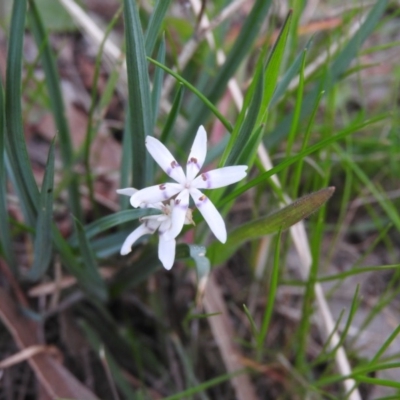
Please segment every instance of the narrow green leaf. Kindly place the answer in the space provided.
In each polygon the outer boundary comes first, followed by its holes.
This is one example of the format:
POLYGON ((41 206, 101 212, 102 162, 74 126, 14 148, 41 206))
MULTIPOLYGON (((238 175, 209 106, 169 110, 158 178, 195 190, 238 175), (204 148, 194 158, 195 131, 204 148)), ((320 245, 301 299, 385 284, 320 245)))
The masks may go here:
POLYGON ((208 256, 213 264, 220 264, 232 255, 236 251, 237 247, 248 241, 273 233, 279 230, 285 230, 296 223, 310 215, 325 203, 332 195, 335 189, 330 187, 305 196, 299 199, 282 209, 274 213, 256 220, 246 223, 229 233, 227 242, 223 244, 215 241, 208 249, 208 256))
POLYGON ((257 344, 258 356, 261 357, 263 352, 263 348, 270 323, 274 307, 276 294, 278 285, 279 275, 279 268, 281 257, 280 258, 281 242, 281 237, 282 229, 278 233, 275 248, 273 268, 271 274, 268 296, 268 298, 263 317, 260 331, 257 337, 257 344))
MULTIPOLYGON (((130 109, 129 107, 126 107, 125 112, 124 130, 122 142, 122 154, 120 168, 120 188, 131 187, 133 166, 132 157, 132 149, 133 127, 131 126, 130 109)), ((119 202, 121 209, 126 209, 129 205, 129 197, 125 196, 120 196, 119 202)))
MULTIPOLYGON (((318 97, 322 90, 329 91, 342 76, 346 71, 350 64, 365 41, 372 32, 383 14, 388 4, 388 0, 382 0, 376 2, 370 11, 365 21, 357 32, 347 43, 337 55, 329 67, 327 72, 316 84, 314 88, 303 100, 303 106, 301 112, 301 118, 306 118, 312 111, 318 97)), ((269 134, 265 141, 266 146, 270 148, 285 138, 289 131, 290 124, 294 113, 290 113, 281 123, 277 124, 273 131, 269 134)))
POLYGON ((182 103, 183 93, 183 84, 180 83, 172 105, 172 107, 167 119, 167 120, 164 125, 160 140, 164 143, 167 143, 171 133, 176 119, 179 114, 180 108, 182 103))
POLYGON ((148 156, 145 146, 145 137, 152 134, 152 116, 150 88, 145 48, 143 34, 140 20, 137 8, 136 1, 130 0, 124 0, 124 12, 127 66, 129 99, 129 111, 128 116, 130 119, 129 123, 132 130, 132 186, 138 189, 142 189, 149 182, 152 168, 152 163, 148 156))
POLYGON ((265 69, 265 74, 266 78, 264 84, 263 102, 261 108, 262 112, 257 120, 257 125, 259 125, 266 122, 270 102, 275 90, 278 80, 281 66, 285 50, 288 35, 290 30, 290 26, 292 15, 292 11, 289 12, 276 42, 272 50, 265 69))
POLYGON ((35 182, 26 146, 22 122, 21 99, 22 53, 23 41, 25 30, 25 17, 27 5, 26 0, 13 1, 13 6, 8 47, 6 80, 5 99, 6 126, 7 140, 9 144, 9 156, 16 178, 19 183, 20 202, 24 204, 23 208, 27 213, 26 217, 30 225, 34 226, 36 219, 36 212, 39 196, 38 189, 35 182))
POLYGON ((154 10, 150 18, 149 24, 145 36, 145 41, 146 55, 151 56, 159 33, 164 19, 169 6, 172 0, 158 0, 156 6, 155 4, 154 10))
POLYGON ((377 122, 381 121, 387 118, 387 114, 383 114, 358 124, 351 124, 336 135, 325 139, 317 143, 281 162, 281 163, 260 175, 246 184, 237 189, 220 201, 219 205, 222 206, 237 198, 237 196, 245 192, 251 188, 265 181, 269 178, 296 162, 313 153, 334 143, 339 140, 344 138, 349 135, 358 131, 365 127, 377 122))
POLYGON ((194 387, 192 387, 179 393, 166 397, 162 400, 177 400, 186 399, 196 394, 204 391, 212 387, 222 383, 231 379, 236 376, 246 372, 243 368, 243 370, 238 370, 234 372, 225 375, 221 375, 217 377, 204 382, 194 387))
POLYGON ((10 232, 10 227, 8 219, 7 198, 7 187, 6 166, 5 157, 6 153, 5 138, 5 127, 4 96, 2 83, 0 78, 0 244, 5 258, 12 271, 16 274, 17 270, 12 244, 10 232))
POLYGON ((39 280, 47 270, 49 266, 52 254, 52 237, 51 230, 53 218, 53 196, 54 174, 54 148, 55 144, 53 139, 50 146, 46 168, 41 190, 38 214, 34 244, 34 259, 33 264, 27 275, 27 278, 33 281, 39 280))
MULTIPOLYGON (((149 57, 147 57, 150 62, 166 71, 169 74, 176 78, 178 81, 189 89, 200 98, 207 108, 208 107, 221 122, 226 128, 230 133, 233 128, 229 121, 224 117, 209 99, 205 96, 195 87, 177 73, 155 60, 149 57)), ((198 126, 195 130, 197 131, 198 126)))
POLYGON ((299 72, 303 56, 303 51, 307 52, 310 47, 312 43, 313 37, 311 37, 303 50, 298 54, 296 58, 291 65, 283 75, 277 85, 269 105, 269 108, 273 107, 285 93, 290 83, 295 77, 299 72))
POLYGON ((245 304, 243 304, 243 308, 247 318, 250 324, 251 330, 254 337, 255 339, 258 335, 258 330, 255 322, 248 308, 245 304))
POLYGON ((83 263, 83 273, 86 284, 90 284, 87 287, 92 295, 101 301, 106 301, 108 296, 107 289, 105 283, 99 273, 98 266, 94 255, 89 242, 85 234, 82 224, 76 219, 74 219, 76 232, 78 237, 78 242, 83 263))
MULTIPOLYGON (((52 236, 54 245, 59 254, 60 254, 62 263, 71 275, 76 277, 78 283, 92 301, 95 299, 105 299, 107 296, 105 285, 98 273, 97 269, 92 271, 84 264, 76 256, 68 242, 64 238, 54 223, 52 229, 52 236)), ((80 231, 81 237, 86 243, 86 238, 81 228, 80 231)), ((77 222, 77 226, 81 226, 78 221, 77 222)), ((84 242, 82 246, 86 246, 84 242)))
POLYGON ((137 209, 131 209, 118 212, 101 218, 84 227, 85 233, 87 238, 91 238, 113 227, 147 216, 160 214, 160 210, 151 208, 141 208, 137 209))
POLYGON ((261 63, 258 74, 257 71, 253 80, 252 85, 254 84, 255 89, 248 110, 243 107, 241 113, 247 111, 244 121, 236 133, 236 126, 232 133, 231 138, 225 151, 221 159, 220 165, 235 165, 247 144, 256 123, 259 114, 264 92, 264 73, 261 63), (225 156, 226 158, 226 162, 224 162, 225 156))
MULTIPOLYGON (((153 89, 151 95, 153 115, 153 120, 152 122, 154 128, 157 120, 162 89, 164 76, 164 72, 161 68, 157 68, 154 74, 153 89)), ((165 57, 166 51, 165 40, 163 36, 160 44, 157 56, 157 61, 162 64, 166 63, 165 62, 165 57)))
MULTIPOLYGON (((44 71, 46 84, 49 95, 51 107, 59 139, 59 146, 62 159, 65 170, 69 171, 73 171, 74 156, 68 123, 65 114, 65 108, 60 85, 60 78, 57 70, 53 52, 50 46, 47 33, 44 27, 38 8, 33 0, 29 0, 29 22, 38 47, 42 48, 41 55, 42 64, 44 71)), ((72 212, 75 217, 81 219, 82 215, 78 182, 78 178, 75 173, 71 172, 72 176, 68 186, 69 204, 72 212)))
MULTIPOLYGON (((239 35, 227 56, 225 63, 220 67, 214 79, 208 86, 208 90, 206 96, 212 104, 216 104, 219 99, 225 91, 229 80, 233 75, 248 53, 252 48, 252 46, 260 30, 262 24, 265 20, 269 9, 272 3, 272 0, 256 0, 250 13, 246 19, 240 31, 239 35)), ((207 117, 207 107, 205 103, 200 103, 194 108, 195 112, 191 117, 187 131, 192 133, 196 132, 198 127, 203 124, 207 117)))
MULTIPOLYGON (((302 102, 304 94, 304 73, 306 56, 306 52, 304 50, 303 54, 299 77, 299 82, 293 116, 286 146, 285 153, 285 158, 287 158, 291 155, 292 149, 295 143, 296 135, 298 132, 302 102)), ((281 179, 281 183, 284 188, 286 186, 289 169, 286 169, 282 174, 281 179)))

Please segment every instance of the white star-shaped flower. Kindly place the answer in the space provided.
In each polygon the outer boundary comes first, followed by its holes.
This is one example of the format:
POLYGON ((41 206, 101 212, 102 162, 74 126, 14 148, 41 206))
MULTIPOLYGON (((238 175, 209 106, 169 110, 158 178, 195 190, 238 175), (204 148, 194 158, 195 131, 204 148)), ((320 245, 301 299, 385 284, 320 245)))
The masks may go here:
MULTIPOLYGON (((174 201, 172 199, 168 205, 161 202, 157 202, 152 204, 142 204, 142 208, 153 208, 161 210, 162 214, 159 215, 147 216, 140 219, 141 223, 125 240, 121 248, 120 253, 121 255, 125 255, 131 252, 131 248, 136 241, 142 236, 148 234, 153 234, 158 230, 159 237, 158 256, 165 269, 170 270, 173 265, 175 257, 176 243, 175 239, 171 235, 167 235, 172 226, 172 209, 174 205, 174 201)), ((117 189, 117 193, 124 195, 131 196, 135 194, 137 190, 133 188, 117 189)), ((184 222, 188 224, 192 223, 191 216, 191 210, 189 209, 184 222)))
POLYGON ((223 187, 241 180, 246 176, 247 166, 230 166, 205 172, 197 176, 205 160, 207 149, 207 135, 204 127, 200 125, 195 138, 188 159, 186 167, 186 174, 167 148, 157 138, 146 136, 146 148, 159 165, 176 183, 166 183, 142 189, 132 195, 130 202, 133 207, 138 207, 144 203, 149 204, 167 200, 176 195, 171 218, 173 223, 165 236, 170 239, 174 238, 181 232, 189 205, 189 195, 191 196, 195 204, 218 240, 225 244, 227 236, 225 224, 220 214, 213 204, 199 189, 213 189, 223 187))

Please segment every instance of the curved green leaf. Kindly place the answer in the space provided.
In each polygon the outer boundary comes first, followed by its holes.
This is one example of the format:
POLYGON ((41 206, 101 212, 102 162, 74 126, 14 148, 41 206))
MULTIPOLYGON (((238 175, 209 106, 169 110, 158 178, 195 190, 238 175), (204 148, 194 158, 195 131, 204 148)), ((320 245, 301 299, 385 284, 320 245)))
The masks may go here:
POLYGON ((287 229, 291 226, 313 213, 331 197, 336 188, 330 187, 305 196, 299 199, 282 209, 274 213, 256 220, 246 223, 229 233, 227 242, 223 244, 215 241, 208 249, 208 256, 213 264, 220 264, 226 260, 236 251, 239 246, 248 241, 253 240, 278 231, 287 229))

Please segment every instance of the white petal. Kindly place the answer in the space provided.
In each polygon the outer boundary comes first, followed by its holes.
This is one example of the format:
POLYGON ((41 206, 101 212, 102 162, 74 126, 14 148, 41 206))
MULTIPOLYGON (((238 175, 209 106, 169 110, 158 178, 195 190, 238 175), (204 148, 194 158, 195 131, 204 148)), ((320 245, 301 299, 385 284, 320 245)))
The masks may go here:
POLYGON ((191 151, 188 158, 186 170, 186 176, 188 182, 192 181, 196 176, 201 168, 204 162, 207 152, 207 134, 202 124, 198 129, 197 133, 192 146, 191 151))
POLYGON ((152 204, 167 200, 178 193, 182 190, 182 186, 180 184, 172 183, 164 183, 166 184, 157 185, 149 187, 142 189, 137 192, 131 197, 130 202, 133 207, 140 207, 143 203, 148 204, 152 204))
POLYGON ((171 229, 172 223, 171 216, 164 216, 165 219, 162 222, 159 227, 158 233, 161 235, 162 235, 171 229))
POLYGON ((146 140, 146 145, 147 149, 154 159, 158 164, 171 178, 180 183, 186 183, 186 178, 184 172, 182 168, 175 159, 170 152, 160 141, 153 137, 147 135, 146 140))
POLYGON ((219 241, 225 243, 227 238, 226 227, 221 215, 210 200, 196 188, 191 188, 190 193, 198 209, 203 216, 212 231, 219 241))
POLYGON ((244 165, 242 166, 229 166, 203 173, 199 176, 193 181, 191 186, 196 188, 203 189, 213 189, 223 187, 239 181, 247 175, 246 171, 248 167, 244 165))
POLYGON ((137 228, 130 234, 128 236, 125 240, 121 248, 120 253, 121 255, 125 255, 131 252, 131 248, 132 246, 141 236, 152 233, 153 232, 149 229, 143 224, 142 224, 137 228))
POLYGON ((172 209, 171 216, 171 227, 165 234, 166 239, 174 239, 181 231, 183 227, 186 218, 186 214, 188 209, 189 203, 189 191, 185 188, 176 198, 172 209))
POLYGON ((165 269, 169 270, 172 268, 175 258, 176 242, 174 239, 166 240, 165 235, 160 235, 159 238, 158 253, 158 257, 165 269))

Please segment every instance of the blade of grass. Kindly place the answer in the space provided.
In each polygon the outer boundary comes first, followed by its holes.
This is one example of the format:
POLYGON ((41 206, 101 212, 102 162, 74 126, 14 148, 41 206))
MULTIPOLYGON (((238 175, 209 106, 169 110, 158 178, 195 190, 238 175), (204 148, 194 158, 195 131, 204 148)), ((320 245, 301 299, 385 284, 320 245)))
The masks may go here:
MULTIPOLYGON (((154 76, 153 89, 151 95, 152 106, 153 114, 153 119, 152 123, 154 128, 156 123, 158 115, 160 99, 163 84, 164 72, 160 67, 155 70, 154 76)), ((166 53, 165 38, 163 37, 160 43, 157 56, 157 61, 162 64, 165 64, 165 55, 166 53)))
POLYGON ((77 175, 73 172, 74 157, 70 133, 67 121, 65 115, 65 108, 60 85, 60 81, 53 54, 40 14, 33 0, 29 0, 29 22, 38 47, 42 48, 41 57, 47 89, 49 94, 50 103, 59 138, 59 146, 64 168, 67 171, 71 171, 72 175, 68 186, 69 204, 72 212, 75 217, 82 220, 82 212, 80 203, 79 184, 77 175))
MULTIPOLYGON (((311 111, 315 103, 317 98, 322 90, 329 91, 341 77, 345 72, 365 41, 374 30, 384 12, 388 4, 388 0, 382 0, 375 3, 364 22, 355 34, 347 43, 338 54, 330 65, 327 72, 316 84, 314 88, 303 100, 303 106, 301 112, 301 118, 305 118, 311 111)), ((277 124, 273 131, 269 134, 265 141, 265 145, 269 148, 273 147, 286 137, 289 131, 290 124, 294 113, 290 113, 281 123, 277 124)))
POLYGON ((169 6, 172 0, 158 0, 153 12, 150 18, 149 24, 145 36, 145 45, 146 53, 149 57, 152 54, 155 44, 166 14, 169 6))
MULTIPOLYGON (((126 117, 124 123, 124 129, 122 143, 122 154, 120 168, 120 188, 131 187, 131 182, 133 182, 132 171, 133 171, 132 150, 132 139, 134 134, 132 124, 131 126, 130 108, 126 106, 125 113, 126 117)), ((122 209, 129 207, 129 197, 125 196, 119 196, 119 204, 122 209)))
POLYGON ((313 145, 293 156, 281 162, 281 163, 255 178, 246 184, 240 187, 225 197, 219 202, 219 206, 224 205, 237 198, 241 194, 253 187, 259 184, 296 162, 313 153, 334 143, 339 140, 368 126, 374 123, 379 122, 387 118, 388 114, 383 114, 361 123, 354 123, 341 131, 338 134, 320 141, 320 142, 313 145))
POLYGON ((183 94, 184 93, 183 88, 183 84, 180 83, 172 105, 172 107, 167 119, 167 120, 164 125, 160 140, 161 142, 166 143, 169 141, 169 138, 172 132, 172 129, 177 118, 179 114, 182 102, 183 94))
POLYGON ((271 272, 270 282, 267 302, 262 320, 261 328, 259 333, 257 336, 257 351, 259 359, 262 357, 265 340, 267 334, 271 319, 274 307, 276 294, 278 285, 279 275, 280 258, 281 244, 281 236, 282 230, 280 230, 277 235, 277 241, 276 239, 274 258, 273 268, 271 272))
POLYGON ((151 107, 151 96, 145 47, 142 28, 137 8, 136 1, 130 0, 124 0, 124 12, 127 66, 129 99, 129 111, 128 115, 132 131, 132 186, 138 189, 142 189, 146 184, 150 184, 152 177, 152 163, 148 156, 145 146, 145 137, 152 134, 152 127, 153 115, 151 107))
POLYGON ((268 113, 270 102, 276 88, 285 51, 287 39, 290 30, 292 15, 292 11, 289 11, 283 26, 280 32, 276 42, 271 52, 265 68, 265 75, 267 78, 264 82, 264 92, 263 103, 261 107, 262 112, 259 115, 257 121, 257 125, 265 123, 268 117, 268 113))
POLYGON ((106 301, 108 296, 107 288, 99 272, 96 260, 82 225, 77 219, 74 219, 76 232, 78 237, 78 242, 83 263, 83 273, 85 281, 91 282, 91 291, 94 296, 101 301, 106 301))
POLYGON ((208 107, 221 122, 226 128, 230 133, 233 128, 229 121, 220 113, 216 106, 194 86, 177 73, 155 60, 147 56, 147 58, 150 62, 162 69, 174 77, 182 84, 190 90, 197 96, 201 99, 204 104, 208 107))
POLYGON ((229 380, 236 376, 239 376, 247 371, 243 369, 244 370, 239 370, 229 374, 221 375, 216 378, 211 379, 202 383, 195 387, 190 388, 179 393, 166 397, 162 400, 175 400, 186 399, 190 396, 197 394, 217 385, 229 380))
POLYGON ((55 141, 53 140, 50 146, 45 172, 41 189, 39 206, 33 251, 34 249, 34 261, 32 266, 27 275, 27 278, 33 281, 39 280, 45 273, 49 266, 52 255, 52 239, 51 230, 53 218, 53 196, 54 174, 54 151, 55 141))
MULTIPOLYGON (((285 158, 288 158, 291 154, 299 127, 300 116, 302 104, 302 100, 304 95, 304 73, 306 57, 306 53, 304 50, 303 54, 299 77, 299 84, 298 86, 296 100, 294 108, 293 117, 286 145, 285 154, 285 158)), ((282 172, 281 177, 281 183, 283 187, 287 187, 286 182, 289 170, 288 168, 282 172)))
POLYGON ((251 135, 257 120, 262 102, 264 91, 264 72, 262 69, 262 60, 260 57, 260 65, 256 72, 248 94, 251 95, 251 101, 247 110, 243 105, 241 113, 245 119, 241 124, 239 115, 238 121, 233 130, 226 148, 221 158, 219 165, 220 167, 228 165, 235 165, 247 143, 251 135))
MULTIPOLYGON (((90 151, 95 135, 98 130, 99 123, 94 124, 94 119, 97 103, 97 99, 99 95, 98 90, 98 84, 104 52, 104 46, 112 30, 119 19, 122 11, 122 7, 120 7, 112 18, 105 31, 104 36, 100 44, 96 57, 93 80, 92 80, 91 103, 89 111, 86 132, 83 147, 83 160, 86 172, 86 181, 89 194, 89 199, 94 216, 98 215, 97 205, 94 198, 94 186, 90 162, 90 151)), ((109 104, 118 80, 118 74, 116 74, 114 70, 110 75, 105 89, 99 101, 99 108, 101 113, 102 108, 109 104)))
POLYGON ((113 227, 135 220, 137 220, 143 217, 152 215, 156 215, 160 214, 160 210, 156 209, 148 208, 143 208, 141 209, 131 209, 122 211, 109 215, 103 217, 85 226, 85 233, 87 238, 91 238, 113 227))
MULTIPOLYGON (((221 66, 212 82, 207 86, 211 89, 207 90, 206 96, 212 104, 216 104, 219 99, 225 91, 229 80, 233 75, 251 48, 260 30, 262 24, 267 16, 268 11, 272 3, 272 0, 256 0, 250 13, 246 19, 234 44, 226 59, 225 63, 221 66)), ((193 136, 199 126, 206 121, 208 112, 206 103, 199 103, 193 108, 194 112, 191 117, 187 130, 191 135, 189 139, 193 136)))
POLYGON ((17 270, 16 262, 14 254, 10 232, 10 227, 8 219, 7 198, 7 188, 6 165, 5 158, 6 152, 5 139, 6 133, 5 135, 6 124, 5 120, 4 99, 3 85, 0 78, 0 241, 2 252, 13 273, 16 274, 17 270))
POLYGON ((7 140, 9 144, 9 156, 16 177, 20 184, 19 187, 20 200, 26 213, 27 222, 33 227, 36 220, 36 213, 39 196, 38 189, 35 182, 26 146, 22 121, 21 101, 22 51, 25 26, 25 20, 27 4, 26 0, 14 1, 13 4, 8 48, 6 77, 5 100, 6 126, 7 140))

